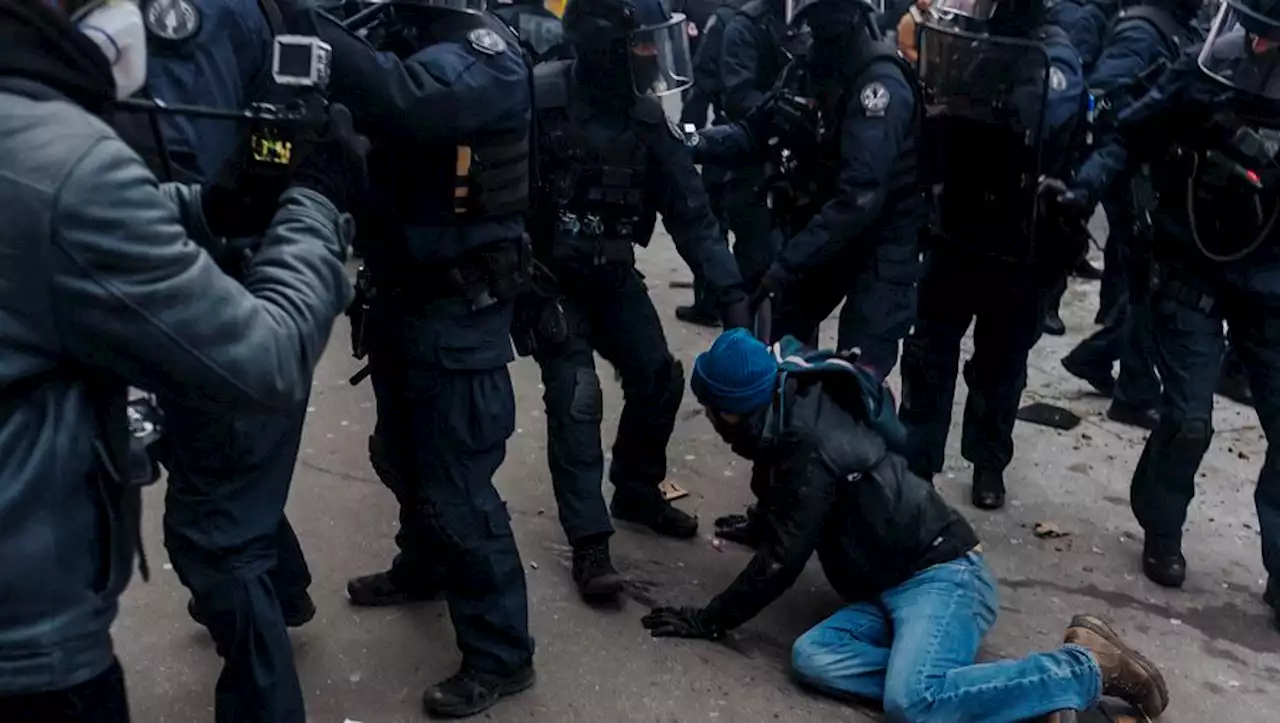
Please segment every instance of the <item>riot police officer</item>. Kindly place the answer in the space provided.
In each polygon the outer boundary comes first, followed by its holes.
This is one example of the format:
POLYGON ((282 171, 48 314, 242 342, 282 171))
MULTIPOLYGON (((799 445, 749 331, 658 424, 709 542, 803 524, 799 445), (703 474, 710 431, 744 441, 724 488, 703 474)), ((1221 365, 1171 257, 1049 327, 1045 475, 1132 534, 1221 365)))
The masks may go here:
POLYGON ((963 368, 969 390, 964 413, 962 455, 974 465, 972 503, 985 510, 1002 507, 1005 496, 1003 472, 1012 458, 1015 415, 1025 383, 1028 353, 1038 338, 1043 289, 1079 256, 1080 248, 1062 248, 1034 225, 1038 174, 1059 169, 1072 145, 1084 104, 1082 74, 1076 52, 1060 29, 1047 25, 1041 0, 1001 0, 992 4, 935 0, 933 12, 942 14, 921 25, 920 76, 930 99, 928 119, 940 187, 934 247, 929 250, 920 287, 920 316, 912 336, 904 343, 902 420, 908 425, 909 461, 917 474, 929 479, 942 469, 962 339, 971 322, 974 326, 974 352, 963 368))
MULTIPOLYGON (((165 499, 164 540, 175 571, 192 596, 187 609, 195 620, 209 629, 225 665, 216 685, 217 721, 304 721, 305 711, 286 628, 306 624, 317 611, 307 590, 312 580, 302 549, 284 513, 308 405, 305 397, 284 412, 254 413, 208 407, 162 396, 166 433, 164 463, 169 473, 165 499)), ((271 78, 272 38, 286 31, 277 12, 270 18, 257 0, 150 0, 141 5, 148 36, 148 89, 159 101, 237 110, 256 102, 285 100, 271 78)), ((226 120, 167 114, 160 118, 170 171, 179 178, 209 181, 242 142, 243 129, 226 120)), ((241 261, 228 253, 220 262, 235 278, 242 270, 241 261)))
POLYGON ((500 0, 491 11, 516 31, 522 46, 529 54, 531 62, 535 64, 556 59, 569 57, 569 48, 565 39, 561 19, 546 8, 543 0, 500 0))
POLYGON ((475 714, 534 684, 533 642, 529 634, 525 578, 506 507, 492 483, 516 419, 510 375, 512 303, 522 282, 524 214, 528 207, 530 103, 530 73, 515 35, 498 18, 482 13, 482 2, 431 1, 383 4, 366 32, 380 44, 375 48, 328 16, 320 16, 319 33, 332 46, 333 68, 329 89, 333 100, 350 99, 356 118, 376 144, 370 156, 371 194, 360 221, 366 237, 365 258, 375 295, 355 342, 368 348, 378 419, 369 447, 374 470, 400 502, 399 552, 388 571, 351 579, 347 590, 353 605, 391 605, 445 595, 463 658, 459 672, 425 691, 423 705, 428 714, 455 717, 475 714))
POLYGON ((816 337, 817 326, 844 299, 839 326, 839 348, 861 348, 860 361, 883 379, 896 364, 899 343, 914 321, 919 236, 926 217, 923 188, 917 166, 918 109, 913 72, 898 58, 893 45, 876 40, 871 7, 858 0, 826 0, 792 5, 791 27, 808 26, 812 35, 811 49, 785 69, 781 89, 740 123, 705 129, 695 150, 708 163, 748 159, 773 151, 770 162, 777 171, 769 185, 775 222, 788 240, 757 286, 756 299, 777 295, 773 337, 789 334, 808 341, 816 337))
MULTIPOLYGON (((787 29, 784 0, 750 0, 728 16, 717 66, 718 74, 711 97, 720 122, 741 120, 763 101, 789 60, 789 55, 783 48, 787 29)), ((763 163, 740 165, 728 170, 721 190, 721 220, 733 236, 733 251, 741 274, 749 288, 754 288, 766 272, 776 253, 777 241, 770 212, 761 199, 765 172, 763 163)), ((677 318, 693 323, 714 324, 714 297, 696 294, 694 307, 677 307, 677 318)), ((707 173, 716 174, 720 169, 706 169, 707 173)))
MULTIPOLYGON (((1187 572, 1180 541, 1197 471, 1212 436, 1213 395, 1222 358, 1223 320, 1227 320, 1238 355, 1248 371, 1263 432, 1271 442, 1280 432, 1280 250, 1275 223, 1280 216, 1280 167, 1276 155, 1280 138, 1280 5, 1271 0, 1226 0, 1197 56, 1188 54, 1145 96, 1119 115, 1117 136, 1090 157, 1060 201, 1085 208, 1126 168, 1141 162, 1151 163, 1156 195, 1152 212, 1156 260, 1152 320, 1164 393, 1159 427, 1150 435, 1132 480, 1131 506, 1144 530, 1143 570, 1149 578, 1161 585, 1180 587, 1187 572)), ((1269 448, 1255 491, 1264 564, 1270 576, 1266 600, 1280 610, 1280 458, 1269 448)))
MULTIPOLYGON (((1145 219, 1135 213, 1132 185, 1144 186, 1150 181, 1141 173, 1130 181, 1114 183, 1101 201, 1108 218, 1107 276, 1118 276, 1125 293, 1116 300, 1108 299, 1108 279, 1104 278, 1100 305, 1106 313, 1105 327, 1089 337, 1062 359, 1063 368, 1113 399, 1106 416, 1115 421, 1151 429, 1157 424, 1161 389, 1151 348, 1146 301, 1149 239, 1145 219), (1119 375, 1112 377, 1112 365, 1119 360, 1119 375), (1143 238, 1135 238, 1135 230, 1141 231, 1143 238)), ((1094 110, 1089 124, 1097 143, 1104 143, 1117 115, 1145 92, 1186 47, 1191 47, 1196 34, 1193 21, 1202 4, 1197 0, 1152 0, 1123 10, 1106 34, 1105 44, 1086 81, 1094 110)))
POLYGON ((1106 36, 1121 3, 1116 0, 1057 0, 1048 3, 1048 21, 1066 32, 1069 40, 1078 53, 1082 67, 1088 72, 1099 57, 1106 40, 1106 36))
POLYGON ((727 326, 747 325, 746 297, 735 265, 723 244, 681 132, 666 117, 658 97, 688 88, 690 75, 684 15, 671 15, 658 0, 594 0, 570 3, 563 19, 576 59, 541 65, 535 70, 540 188, 530 226, 534 255, 555 279, 550 293, 530 295, 521 305, 514 334, 523 353, 533 353, 542 370, 548 426, 548 456, 562 524, 574 549, 573 576, 583 595, 592 600, 616 596, 622 582, 609 561, 607 542, 613 531, 601 492, 604 461, 601 443, 602 394, 592 355, 597 351, 620 372, 624 399, 608 477, 616 488, 609 509, 615 518, 644 525, 663 535, 685 539, 696 535, 697 521, 665 500, 658 486, 667 472, 666 450, 684 391, 683 366, 670 354, 657 313, 634 263, 634 245, 648 245, 659 211, 681 254, 712 286, 727 326))

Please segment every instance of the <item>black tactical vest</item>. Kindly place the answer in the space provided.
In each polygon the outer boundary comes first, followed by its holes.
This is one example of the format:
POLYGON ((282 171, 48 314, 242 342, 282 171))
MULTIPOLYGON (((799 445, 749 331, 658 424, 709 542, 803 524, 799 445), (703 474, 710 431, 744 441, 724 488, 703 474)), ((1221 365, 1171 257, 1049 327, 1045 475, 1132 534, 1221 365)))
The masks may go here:
MULTIPOLYGON (((525 127, 515 131, 481 133, 452 144, 423 144, 407 142, 390 142, 370 156, 370 173, 374 179, 394 179, 395 184, 376 190, 394 208, 400 222, 407 226, 442 227, 467 225, 528 211, 531 167, 529 129, 525 127)), ((496 32, 514 47, 515 39, 508 27, 494 17, 467 13, 449 13, 447 17, 431 23, 428 34, 436 42, 449 41, 466 43, 469 31, 484 28, 496 32)))
POLYGON ((917 115, 916 132, 904 139, 903 146, 891 169, 885 203, 886 209, 905 199, 920 197, 922 186, 917 147, 922 104, 914 72, 888 44, 879 44, 853 64, 840 78, 820 83, 800 80, 798 94, 812 99, 815 103, 810 119, 795 119, 796 124, 806 126, 806 132, 789 131, 774 150, 769 171, 775 188, 779 182, 791 199, 784 201, 775 195, 776 209, 782 215, 778 220, 787 236, 796 234, 837 191, 842 164, 842 132, 847 106, 863 86, 854 86, 861 75, 875 63, 892 63, 900 67, 909 84, 915 89, 917 115))
POLYGON ((528 225, 536 256, 543 259, 586 261, 597 265, 634 262, 633 242, 646 246, 655 224, 655 211, 646 204, 646 175, 651 157, 645 139, 646 125, 651 119, 644 115, 646 103, 657 105, 653 99, 639 98, 623 131, 611 138, 575 116, 570 101, 572 61, 560 61, 539 65, 534 71, 535 105, 537 111, 539 187, 532 222, 528 225))

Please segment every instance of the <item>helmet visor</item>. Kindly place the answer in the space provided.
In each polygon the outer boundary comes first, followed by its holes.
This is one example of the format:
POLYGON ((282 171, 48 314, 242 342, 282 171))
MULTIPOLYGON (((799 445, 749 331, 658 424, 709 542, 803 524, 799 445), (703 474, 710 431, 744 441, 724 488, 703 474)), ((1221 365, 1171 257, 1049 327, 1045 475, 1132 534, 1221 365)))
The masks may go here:
POLYGON ((633 88, 636 94, 662 96, 682 91, 692 85, 692 61, 689 48, 685 15, 676 12, 670 19, 660 25, 644 27, 632 32, 629 37, 629 59, 633 88))
POLYGON ((932 12, 942 17, 957 16, 979 21, 985 21, 990 19, 994 13, 997 4, 996 0, 935 0, 930 7, 932 12))
POLYGON ((805 15, 809 14, 814 6, 825 3, 836 7, 847 4, 859 4, 866 5, 873 13, 883 13, 885 9, 885 0, 784 0, 784 21, 789 25, 805 21, 805 15))
POLYGON ((1273 100, 1280 100, 1280 24, 1230 1, 1222 5, 1199 54, 1199 64, 1202 71, 1215 80, 1237 90, 1273 100))

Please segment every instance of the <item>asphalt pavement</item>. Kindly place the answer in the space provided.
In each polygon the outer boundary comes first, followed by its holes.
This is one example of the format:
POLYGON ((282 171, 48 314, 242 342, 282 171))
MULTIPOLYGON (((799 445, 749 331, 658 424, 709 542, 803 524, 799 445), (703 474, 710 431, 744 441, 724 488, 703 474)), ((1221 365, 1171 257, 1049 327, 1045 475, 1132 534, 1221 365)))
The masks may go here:
MULTIPOLYGON (((1002 512, 980 512, 967 504, 969 469, 959 455, 959 430, 951 434, 947 468, 935 482, 975 525, 1001 586, 1001 615, 983 650, 987 657, 1006 657, 1054 647, 1073 613, 1101 614, 1162 667, 1172 692, 1169 723, 1270 723, 1280 705, 1280 633, 1271 628, 1261 598, 1264 579, 1252 490, 1267 447, 1253 410, 1219 398, 1215 415, 1217 434, 1201 470, 1185 538, 1190 575, 1183 591, 1163 590, 1141 576, 1139 528, 1128 507, 1128 484, 1146 433, 1105 419, 1106 402, 1063 371, 1057 360, 1093 327, 1099 284, 1073 280, 1062 309, 1069 336, 1044 339, 1033 353, 1025 402, 1041 400, 1068 407, 1085 419, 1069 433, 1018 423, 1015 460, 1007 472, 1009 503, 1002 512), (1039 522, 1054 524, 1066 536, 1042 540, 1032 530, 1039 522)), ((669 450, 670 478, 692 493, 677 504, 701 517, 702 533, 695 541, 669 541, 622 523, 613 543, 615 562, 629 579, 625 604, 608 612, 589 608, 575 595, 545 459, 545 424, 537 366, 523 359, 511 367, 518 399, 518 428, 495 482, 509 505, 528 580, 532 629, 537 640, 538 685, 527 693, 501 703, 479 719, 512 722, 748 723, 877 720, 874 710, 824 699, 799 689, 787 676, 791 640, 840 606, 814 562, 783 599, 723 642, 651 640, 639 622, 650 604, 703 604, 732 580, 750 555, 734 545, 714 546, 708 537, 711 520, 749 502, 748 465, 720 442, 687 393, 669 450)), ((375 610, 351 608, 344 593, 347 578, 385 568, 394 552, 395 501, 373 474, 365 454, 373 422, 371 387, 346 383, 359 364, 348 357, 348 330, 341 320, 317 373, 288 511, 312 566, 318 616, 292 635, 311 722, 391 723, 422 720, 419 703, 423 687, 454 672, 458 658, 444 602, 375 610)), ((212 721, 213 688, 220 664, 208 635, 186 616, 187 595, 165 559, 160 530, 162 483, 148 491, 144 538, 153 563, 152 581, 135 580, 124 596, 114 634, 127 676, 135 721, 146 723, 212 721)), ((672 352, 688 366, 717 333, 677 322, 672 311, 692 294, 668 284, 690 278, 667 236, 660 233, 638 261, 664 323, 672 352)), ((599 361, 605 391, 606 439, 610 440, 622 399, 611 368, 599 361)), ((830 322, 823 340, 835 341, 830 322)))

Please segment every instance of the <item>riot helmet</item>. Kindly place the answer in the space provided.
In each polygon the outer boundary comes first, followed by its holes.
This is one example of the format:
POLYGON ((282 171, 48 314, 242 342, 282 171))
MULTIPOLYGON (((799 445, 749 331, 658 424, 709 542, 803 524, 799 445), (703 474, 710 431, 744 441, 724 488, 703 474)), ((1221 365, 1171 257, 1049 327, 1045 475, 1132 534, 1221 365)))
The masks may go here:
POLYGON ((583 78, 589 89, 601 94, 662 96, 682 91, 692 85, 692 62, 689 50, 685 14, 668 12, 662 0, 570 0, 563 17, 565 35, 573 47, 583 78))
POLYGON ((1280 101, 1280 0, 1226 0, 1219 10, 1199 55, 1199 67, 1209 77, 1230 88, 1272 101, 1280 101))
POLYGON ((817 77, 831 77, 850 65, 856 65, 870 46, 880 35, 872 16, 883 4, 882 0, 786 0, 786 18, 793 34, 807 34, 806 66, 817 77))
POLYGON ((1011 37, 1023 36, 1046 23, 1046 10, 1044 0, 934 0, 930 10, 933 15, 960 28, 1011 37))

